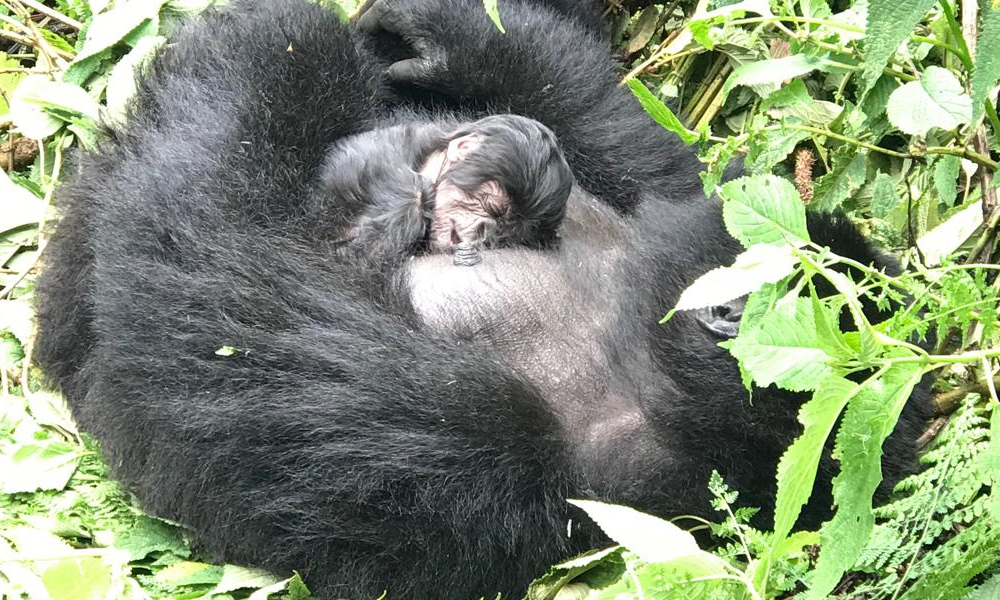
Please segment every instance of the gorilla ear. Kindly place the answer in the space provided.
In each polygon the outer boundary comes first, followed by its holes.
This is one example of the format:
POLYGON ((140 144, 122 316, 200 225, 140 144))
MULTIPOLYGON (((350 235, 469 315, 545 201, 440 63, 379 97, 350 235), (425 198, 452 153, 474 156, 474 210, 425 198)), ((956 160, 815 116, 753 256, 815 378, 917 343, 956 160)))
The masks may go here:
POLYGON ((466 158, 480 147, 481 143, 480 137, 476 134, 468 134, 454 139, 449 142, 446 152, 446 159, 452 163, 460 161, 466 158))
POLYGON ((699 309, 695 313, 695 317, 700 326, 713 335, 721 339, 731 339, 737 335, 746 300, 745 296, 717 306, 699 309))

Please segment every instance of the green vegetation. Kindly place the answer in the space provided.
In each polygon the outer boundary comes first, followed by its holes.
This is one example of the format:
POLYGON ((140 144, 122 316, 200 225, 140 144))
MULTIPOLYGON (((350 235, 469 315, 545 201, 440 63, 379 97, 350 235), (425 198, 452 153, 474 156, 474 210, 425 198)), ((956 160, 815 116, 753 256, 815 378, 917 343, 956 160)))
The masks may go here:
MULTIPOLYGON (((997 234, 1000 215, 995 175, 1000 149, 997 85, 1000 80, 1000 5, 988 0, 825 0, 682 2, 675 0, 628 13, 610 10, 614 44, 627 63, 623 79, 655 119, 697 149, 705 162, 704 189, 723 198, 727 229, 747 250, 732 264, 707 273, 686 291, 675 310, 710 306, 750 293, 739 336, 728 345, 747 381, 810 394, 798 417, 805 430, 778 465, 774 531, 759 531, 748 524, 752 512, 718 476, 706 483, 715 496, 718 523, 699 522, 718 542, 702 549, 688 530, 630 509, 578 502, 620 546, 557 565, 528 591, 534 600, 570 593, 582 598, 827 598, 981 600, 1000 597, 1000 401, 996 389, 999 352, 997 234), (925 440, 924 470, 901 482, 892 501, 873 508, 881 448, 914 384, 927 372, 940 376, 936 399, 939 416, 925 440), (805 212, 841 209, 871 237, 900 256, 907 270, 895 277, 851 261, 810 242, 805 212), (841 470, 833 485, 837 514, 818 531, 798 531, 794 524, 811 491, 822 448, 831 441, 841 470), (720 185, 724 168, 740 158, 749 176, 720 185), (887 310, 894 301, 902 306, 881 323, 870 320, 872 306, 887 310), (914 343, 931 335, 933 348, 914 343)), ((52 196, 68 147, 96 143, 96 123, 123 119, 134 78, 184 15, 213 3, 209 0, 54 1, 0 0, 0 597, 43 599, 309 597, 301 581, 199 562, 178 526, 141 514, 133 500, 111 481, 92 441, 78 433, 60 397, 41 388, 30 358, 32 284, 47 235, 52 196)), ((503 19, 503 1, 486 3, 492 17, 503 19)), ((339 2, 338 12, 353 11, 353 3, 339 2)))

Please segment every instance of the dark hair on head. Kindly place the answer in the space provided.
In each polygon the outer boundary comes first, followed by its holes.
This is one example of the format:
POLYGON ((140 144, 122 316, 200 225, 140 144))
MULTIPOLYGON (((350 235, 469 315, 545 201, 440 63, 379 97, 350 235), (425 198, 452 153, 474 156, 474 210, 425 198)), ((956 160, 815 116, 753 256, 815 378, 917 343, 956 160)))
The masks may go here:
POLYGON ((449 136, 449 141, 472 134, 480 137, 480 146, 467 157, 448 168, 443 176, 468 195, 472 194, 484 181, 494 181, 504 189, 511 199, 511 216, 503 229, 505 234, 500 241, 537 246, 547 246, 556 241, 558 228, 565 216, 567 200, 574 182, 574 177, 551 130, 533 119, 510 114, 487 117, 461 128, 449 136))

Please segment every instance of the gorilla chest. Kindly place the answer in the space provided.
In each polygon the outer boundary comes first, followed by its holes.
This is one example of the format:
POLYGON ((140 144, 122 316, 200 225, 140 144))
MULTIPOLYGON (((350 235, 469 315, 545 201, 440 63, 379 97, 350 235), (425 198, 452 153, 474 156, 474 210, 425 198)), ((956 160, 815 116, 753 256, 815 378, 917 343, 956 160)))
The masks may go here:
POLYGON ((409 263, 408 278, 412 305, 425 327, 434 334, 467 342, 486 342, 517 370, 538 387, 558 413, 576 414, 579 407, 631 387, 623 378, 631 370, 614 367, 610 355, 615 354, 616 325, 623 322, 618 303, 612 300, 615 292, 593 284, 595 278, 577 269, 569 270, 552 255, 530 251, 505 250, 485 252, 483 263, 472 267, 453 266, 449 256, 434 255, 415 258, 409 263))

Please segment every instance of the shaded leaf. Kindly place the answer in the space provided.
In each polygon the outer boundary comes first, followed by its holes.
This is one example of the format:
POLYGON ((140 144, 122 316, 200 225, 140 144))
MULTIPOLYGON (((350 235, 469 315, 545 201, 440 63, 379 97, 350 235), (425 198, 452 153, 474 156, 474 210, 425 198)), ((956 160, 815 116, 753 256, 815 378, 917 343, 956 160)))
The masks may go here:
POLYGON ((948 70, 940 67, 932 66, 926 69, 920 80, 906 83, 897 89, 890 95, 887 106, 887 114, 891 123, 904 133, 925 136, 933 127, 949 130, 969 122, 972 116, 972 100, 964 91, 957 77, 948 70))
POLYGON ((736 68, 727 80, 723 88, 723 95, 727 95, 734 87, 742 85, 749 86, 764 84, 780 84, 785 81, 826 67, 828 61, 824 58, 801 54, 781 58, 764 60, 745 64, 736 68))
POLYGON ((646 562, 662 562, 702 552, 693 536, 689 533, 670 522, 628 507, 587 500, 567 500, 572 504, 584 510, 590 518, 594 520, 605 534, 617 543, 627 548, 646 562))
POLYGON ((889 214, 901 201, 896 189, 896 181, 890 176, 881 172, 877 174, 873 185, 871 205, 871 212, 873 216, 882 219, 886 218, 889 214))
POLYGON ((870 2, 868 6, 867 33, 865 40, 865 58, 861 76, 862 84, 859 96, 865 95, 879 77, 900 43, 912 33, 917 25, 934 4, 936 0, 893 0, 870 2))
POLYGON ((976 59, 971 79, 971 95, 973 106, 972 122, 977 121, 982 116, 987 95, 1000 79, 1000 7, 994 4, 992 10, 987 9, 983 16, 977 47, 976 59))
POLYGON ((499 16, 498 0, 483 0, 483 4, 486 12, 490 19, 501 33, 505 33, 505 29, 501 21, 500 14, 499 16))
POLYGON ((958 182, 961 166, 961 157, 947 155, 939 158, 936 162, 933 173, 935 188, 941 201, 949 207, 953 206, 957 198, 958 190, 958 182))

